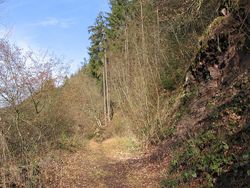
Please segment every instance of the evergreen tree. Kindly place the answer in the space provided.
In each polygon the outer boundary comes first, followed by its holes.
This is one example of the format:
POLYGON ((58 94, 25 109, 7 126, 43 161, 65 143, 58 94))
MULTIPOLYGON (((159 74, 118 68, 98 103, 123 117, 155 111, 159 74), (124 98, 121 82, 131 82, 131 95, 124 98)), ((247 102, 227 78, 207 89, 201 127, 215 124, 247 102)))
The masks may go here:
POLYGON ((89 33, 91 33, 90 39, 91 41, 91 45, 89 48, 90 61, 89 62, 89 70, 92 76, 100 80, 101 72, 101 68, 103 64, 104 49, 107 47, 105 47, 106 43, 106 33, 107 27, 106 20, 103 13, 101 12, 96 19, 95 23, 94 25, 89 27, 89 33))
POLYGON ((108 37, 112 39, 115 38, 119 37, 122 32, 125 29, 126 25, 126 18, 127 18, 129 14, 130 6, 132 3, 132 1, 130 0, 110 0, 111 10, 110 14, 109 12, 108 15, 107 19, 108 21, 108 37))

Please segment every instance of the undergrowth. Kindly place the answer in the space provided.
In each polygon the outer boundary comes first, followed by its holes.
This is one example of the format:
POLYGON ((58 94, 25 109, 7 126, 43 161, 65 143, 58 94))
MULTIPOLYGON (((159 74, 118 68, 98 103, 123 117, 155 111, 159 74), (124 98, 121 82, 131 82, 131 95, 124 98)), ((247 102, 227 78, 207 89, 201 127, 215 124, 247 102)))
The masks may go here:
POLYGON ((205 187, 227 187, 233 185, 237 187, 248 187, 250 180, 250 149, 249 145, 250 139, 250 125, 246 123, 242 125, 242 120, 248 112, 249 98, 250 97, 242 92, 232 98, 230 102, 226 103, 215 109, 207 119, 205 125, 202 129, 202 131, 195 133, 188 139, 182 147, 182 151, 178 151, 174 156, 174 158, 171 162, 169 172, 169 177, 161 182, 162 187, 177 187, 183 184, 188 184, 191 182, 197 181, 205 187))

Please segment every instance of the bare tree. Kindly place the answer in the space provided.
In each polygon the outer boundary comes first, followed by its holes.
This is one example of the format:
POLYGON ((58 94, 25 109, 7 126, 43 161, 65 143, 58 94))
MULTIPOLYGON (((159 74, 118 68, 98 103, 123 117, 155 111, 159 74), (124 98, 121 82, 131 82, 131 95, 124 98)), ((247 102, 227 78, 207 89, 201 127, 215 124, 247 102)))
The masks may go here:
POLYGON ((40 130, 35 126, 36 118, 43 110, 48 98, 47 96, 51 89, 55 88, 57 84, 57 80, 63 78, 56 70, 59 60, 55 58, 47 53, 40 55, 34 52, 24 52, 15 46, 12 46, 7 40, 1 40, 0 43, 0 103, 2 111, 7 110, 8 115, 4 115, 8 125, 7 131, 16 132, 19 138, 19 142, 21 145, 22 152, 25 156, 25 149, 27 145, 23 144, 25 140, 23 134, 27 137, 24 125, 34 129, 38 133, 37 140, 39 140, 41 136, 40 130))

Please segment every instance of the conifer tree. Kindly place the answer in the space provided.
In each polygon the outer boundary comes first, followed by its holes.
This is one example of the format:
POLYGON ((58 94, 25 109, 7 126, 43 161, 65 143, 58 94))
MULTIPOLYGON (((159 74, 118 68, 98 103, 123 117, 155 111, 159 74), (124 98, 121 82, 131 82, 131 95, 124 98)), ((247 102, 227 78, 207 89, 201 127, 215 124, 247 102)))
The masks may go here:
POLYGON ((90 38, 91 44, 89 48, 89 53, 90 57, 89 64, 89 70, 91 75, 95 78, 99 80, 100 80, 101 76, 101 68, 103 65, 103 61, 105 45, 107 25, 106 22, 106 20, 103 13, 101 12, 97 17, 95 22, 94 25, 89 27, 89 33, 91 34, 90 38))
POLYGON ((126 25, 126 20, 129 14, 130 9, 132 2, 131 0, 110 0, 111 10, 111 12, 107 14, 109 16, 107 17, 108 23, 108 33, 107 33, 109 38, 113 39, 118 37, 122 34, 125 29, 126 25))

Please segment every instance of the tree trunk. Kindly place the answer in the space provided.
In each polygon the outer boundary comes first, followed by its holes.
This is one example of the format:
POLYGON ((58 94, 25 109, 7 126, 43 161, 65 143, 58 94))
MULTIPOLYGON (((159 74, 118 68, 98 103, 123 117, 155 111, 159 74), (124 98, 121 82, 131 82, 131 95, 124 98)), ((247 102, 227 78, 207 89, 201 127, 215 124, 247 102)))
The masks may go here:
POLYGON ((1 132, 3 131, 0 130, 1 131, 0 134, 0 144, 2 145, 1 149, 2 147, 2 159, 3 167, 2 171, 3 169, 2 176, 2 187, 5 188, 6 188, 6 179, 5 172, 6 156, 6 144, 4 136, 1 132))
POLYGON ((107 114, 107 121, 110 122, 110 102, 109 91, 108 76, 108 70, 107 57, 106 50, 105 48, 104 57, 104 65, 105 69, 104 67, 105 73, 105 82, 106 90, 105 88, 106 92, 106 98, 107 114))
POLYGON ((142 52, 143 62, 145 63, 146 58, 145 57, 145 35, 144 26, 144 22, 143 7, 143 1, 141 0, 140 3, 140 7, 141 21, 141 33, 142 47, 142 52))
POLYGON ((105 76, 106 78, 105 73, 105 65, 103 68, 103 101, 104 115, 104 124, 106 127, 107 123, 107 112, 106 97, 106 85, 105 76))

